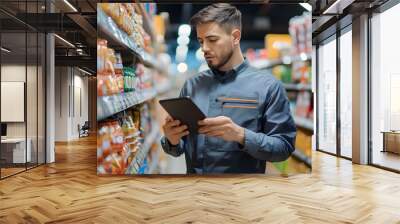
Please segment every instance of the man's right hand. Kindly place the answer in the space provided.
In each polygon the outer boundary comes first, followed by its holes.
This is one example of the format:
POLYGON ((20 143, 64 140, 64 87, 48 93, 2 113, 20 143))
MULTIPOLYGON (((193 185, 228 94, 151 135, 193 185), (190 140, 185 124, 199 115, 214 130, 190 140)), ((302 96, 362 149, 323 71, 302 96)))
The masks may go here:
POLYGON ((185 125, 180 125, 180 121, 178 120, 174 120, 169 116, 168 116, 165 121, 165 124, 163 125, 163 129, 165 136, 172 145, 178 145, 182 137, 187 135, 189 134, 188 127, 185 125))

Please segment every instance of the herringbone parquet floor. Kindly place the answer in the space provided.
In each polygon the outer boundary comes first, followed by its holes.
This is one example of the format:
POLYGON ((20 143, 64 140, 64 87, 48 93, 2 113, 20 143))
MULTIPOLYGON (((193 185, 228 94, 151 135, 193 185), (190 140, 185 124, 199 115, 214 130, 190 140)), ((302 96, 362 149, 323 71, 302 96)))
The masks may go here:
POLYGON ((152 223, 361 223, 400 223, 400 175, 367 166, 352 165, 351 162, 316 152, 313 156, 313 173, 294 175, 289 177, 271 176, 213 176, 201 177, 197 176, 187 177, 168 176, 160 177, 96 177, 96 149, 94 137, 77 142, 57 145, 57 160, 55 164, 40 167, 7 179, 0 181, 0 223, 152 223))

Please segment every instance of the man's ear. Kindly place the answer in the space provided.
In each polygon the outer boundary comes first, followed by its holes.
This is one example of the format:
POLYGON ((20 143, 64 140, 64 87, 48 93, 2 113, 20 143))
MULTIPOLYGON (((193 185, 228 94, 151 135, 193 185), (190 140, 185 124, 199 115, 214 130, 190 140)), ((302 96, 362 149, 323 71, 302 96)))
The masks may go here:
POLYGON ((240 30, 236 28, 237 29, 233 29, 232 32, 233 41, 234 45, 236 45, 240 44, 241 35, 241 31, 240 30))

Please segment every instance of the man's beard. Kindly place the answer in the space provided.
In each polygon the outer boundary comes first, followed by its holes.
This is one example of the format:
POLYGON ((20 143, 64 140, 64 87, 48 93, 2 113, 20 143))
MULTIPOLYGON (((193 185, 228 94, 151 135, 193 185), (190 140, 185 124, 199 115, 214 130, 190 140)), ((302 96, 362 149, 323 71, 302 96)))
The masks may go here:
POLYGON ((218 64, 214 66, 215 65, 213 65, 208 62, 207 63, 209 67, 209 68, 213 69, 217 69, 218 70, 226 64, 227 64, 229 60, 230 60, 233 55, 233 49, 231 49, 226 55, 222 57, 222 61, 218 64))

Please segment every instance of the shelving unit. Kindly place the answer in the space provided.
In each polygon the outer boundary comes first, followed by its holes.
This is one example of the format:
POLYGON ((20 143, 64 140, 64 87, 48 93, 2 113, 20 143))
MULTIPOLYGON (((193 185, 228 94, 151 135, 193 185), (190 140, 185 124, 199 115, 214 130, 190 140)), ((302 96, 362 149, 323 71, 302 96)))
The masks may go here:
POLYGON ((140 61, 145 65, 149 67, 155 68, 161 72, 165 72, 165 69, 162 69, 156 59, 151 55, 146 52, 140 47, 124 32, 120 30, 111 17, 110 17, 99 7, 97 7, 97 23, 99 35, 110 41, 112 45, 115 45, 126 49, 130 51, 137 56, 140 61))
POLYGON ((119 113, 131 107, 142 103, 152 99, 157 96, 157 91, 153 89, 139 92, 134 92, 122 93, 117 95, 107 96, 102 96, 97 98, 97 107, 98 105, 97 114, 97 120, 100 121, 115 114, 119 113), (107 107, 111 110, 105 110, 106 106, 104 105, 114 105, 111 107, 107 107))
MULTIPOLYGON (((147 52, 132 39, 125 31, 121 30, 115 21, 98 6, 97 9, 97 14, 98 36, 103 39, 107 40, 107 45, 121 54, 123 62, 128 65, 140 63, 149 68, 143 71, 150 72, 153 79, 157 75, 155 69, 160 74, 168 76, 168 70, 153 55, 147 52)), ((131 108, 147 102, 151 103, 154 98, 167 92, 171 89, 172 85, 169 80, 159 77, 158 82, 153 82, 152 88, 147 88, 151 85, 145 85, 144 89, 135 89, 135 91, 122 93, 109 96, 101 96, 97 97, 97 121, 107 120, 107 118, 116 118, 118 114, 131 108)), ((121 171, 126 174, 142 174, 141 168, 144 169, 146 158, 150 150, 154 144, 159 138, 160 134, 160 127, 158 123, 153 121, 149 124, 150 132, 143 135, 143 140, 140 136, 140 132, 136 134, 135 142, 139 141, 142 143, 137 148, 135 153, 129 151, 121 160, 126 162, 132 158, 131 162, 121 171)), ((151 21, 149 16, 140 3, 136 3, 134 6, 143 17, 143 25, 146 32, 150 34, 153 41, 155 41, 155 36, 154 31, 151 26, 151 21)), ((124 136, 125 139, 133 136, 124 136)), ((125 147, 130 143, 125 143, 125 147)))
POLYGON ((301 127, 310 131, 313 131, 314 127, 313 121, 311 119, 303 118, 298 116, 294 116, 295 124, 300 127, 301 127))
POLYGON ((311 55, 309 54, 304 54, 304 56, 299 56, 301 55, 283 57, 278 59, 273 59, 269 60, 265 59, 259 59, 252 62, 251 65, 256 68, 261 69, 269 69, 277 65, 281 65, 286 64, 288 65, 293 63, 294 62, 304 61, 311 60, 311 55))
MULTIPOLYGON (((151 147, 156 140, 158 140, 160 133, 156 128, 153 128, 150 134, 146 137, 142 146, 136 154, 134 158, 129 165, 126 171, 126 174, 138 174, 138 170, 139 170, 151 147)), ((152 127, 158 127, 158 124, 154 123, 153 123, 152 127)))
POLYGON ((284 83, 283 85, 286 90, 299 91, 312 91, 312 87, 311 84, 296 84, 288 83, 284 83))
POLYGON ((114 22, 112 18, 107 15, 106 14, 100 7, 97 7, 97 25, 98 31, 100 36, 103 37, 109 41, 114 45, 116 45, 126 49, 128 49, 142 60, 143 60, 143 58, 144 50, 137 45, 124 31, 120 30, 116 23, 114 22))

